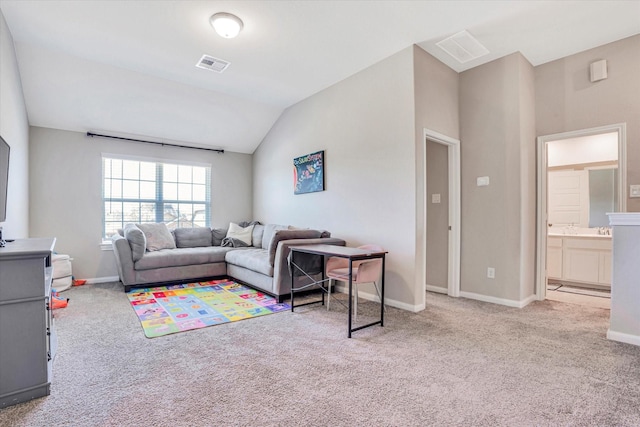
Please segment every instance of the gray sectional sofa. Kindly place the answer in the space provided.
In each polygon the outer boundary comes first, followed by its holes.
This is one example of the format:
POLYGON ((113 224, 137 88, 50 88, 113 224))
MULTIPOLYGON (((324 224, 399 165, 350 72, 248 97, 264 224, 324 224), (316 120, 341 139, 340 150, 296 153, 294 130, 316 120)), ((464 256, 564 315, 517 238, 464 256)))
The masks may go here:
MULTIPOLYGON (((228 236, 228 229, 192 228, 178 228, 170 232, 162 230, 162 224, 127 224, 122 232, 112 236, 113 249, 120 279, 126 292, 133 288, 189 281, 195 281, 220 277, 229 277, 278 298, 280 302, 290 295, 291 278, 287 262, 290 247, 296 245, 320 244, 345 245, 345 240, 330 237, 330 233, 326 231, 296 228, 282 225, 253 223, 251 234, 242 241, 228 236)), ((294 286, 298 287, 310 283, 310 278, 296 276, 294 286)), ((318 261, 310 259, 311 270, 322 271, 318 261)))

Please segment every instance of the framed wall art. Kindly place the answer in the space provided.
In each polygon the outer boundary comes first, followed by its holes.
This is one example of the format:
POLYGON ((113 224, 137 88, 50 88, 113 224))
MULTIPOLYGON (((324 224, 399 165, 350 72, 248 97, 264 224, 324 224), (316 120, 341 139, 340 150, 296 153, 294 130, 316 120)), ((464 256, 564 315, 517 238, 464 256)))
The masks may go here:
POLYGON ((299 157, 293 159, 294 187, 294 194, 301 194, 315 192, 324 191, 324 151, 319 151, 299 157))

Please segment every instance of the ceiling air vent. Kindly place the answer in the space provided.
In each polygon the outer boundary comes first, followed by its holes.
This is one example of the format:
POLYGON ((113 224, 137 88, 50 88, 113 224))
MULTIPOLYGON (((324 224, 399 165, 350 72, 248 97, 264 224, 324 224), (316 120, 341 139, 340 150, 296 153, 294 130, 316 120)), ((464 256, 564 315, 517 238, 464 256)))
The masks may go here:
POLYGON ((221 73, 227 69, 230 64, 229 62, 216 58, 212 57, 208 55, 203 55, 202 57, 196 65, 196 67, 205 69, 221 73))
POLYGON ((485 55, 489 53, 488 49, 485 47, 469 33, 465 29, 435 44, 461 63, 465 63, 485 55))

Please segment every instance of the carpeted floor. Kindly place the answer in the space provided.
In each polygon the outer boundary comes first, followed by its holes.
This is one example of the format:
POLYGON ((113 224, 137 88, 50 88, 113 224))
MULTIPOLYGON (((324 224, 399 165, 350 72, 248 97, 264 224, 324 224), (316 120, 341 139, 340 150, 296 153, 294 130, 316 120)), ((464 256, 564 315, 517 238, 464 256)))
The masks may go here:
MULTIPOLYGON (((151 339, 143 336, 139 323, 119 283, 75 287, 63 294, 71 300, 68 308, 57 311, 59 344, 50 396, 0 410, 0 426, 21 426, 375 426, 640 426, 640 347, 606 340, 609 311, 551 301, 535 302, 521 309, 428 293, 427 310, 416 314, 388 307, 385 328, 373 327, 354 333, 354 339, 346 339, 346 310, 338 303, 328 313, 322 306, 310 306, 284 313, 151 339)), ((377 305, 361 301, 359 321, 367 321, 366 311, 377 312, 377 305)))
POLYGON ((600 290, 567 286, 560 283, 551 283, 547 286, 546 299, 565 303, 574 304, 596 308, 602 308, 610 310, 611 306, 611 295, 609 291, 600 290))

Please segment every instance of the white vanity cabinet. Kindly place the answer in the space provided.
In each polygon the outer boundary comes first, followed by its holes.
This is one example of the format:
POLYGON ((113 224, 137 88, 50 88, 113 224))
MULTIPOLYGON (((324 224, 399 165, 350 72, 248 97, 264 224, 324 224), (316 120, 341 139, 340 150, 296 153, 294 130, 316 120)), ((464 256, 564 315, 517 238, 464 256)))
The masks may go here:
POLYGON ((596 285, 603 287, 611 286, 612 242, 611 237, 578 235, 574 236, 549 236, 547 248, 547 277, 565 281, 596 285))
POLYGON ((563 271, 563 237, 549 236, 547 243, 547 277, 553 279, 562 279, 563 271))
POLYGON ((563 243, 563 276, 564 280, 601 285, 611 285, 611 252, 612 248, 611 239, 605 239, 577 237, 566 237, 563 243))
POLYGON ((611 251, 612 245, 610 236, 587 235, 548 235, 547 240, 547 278, 606 287, 611 287, 611 251))

